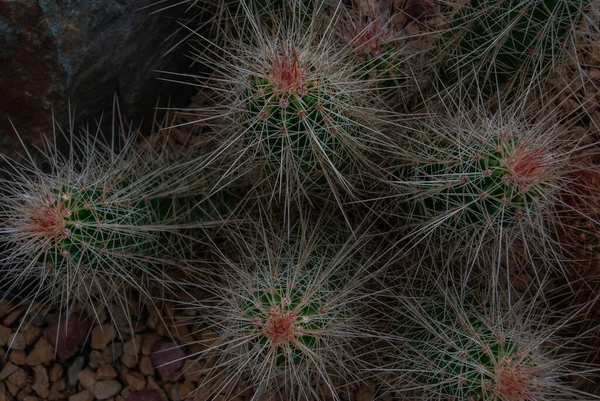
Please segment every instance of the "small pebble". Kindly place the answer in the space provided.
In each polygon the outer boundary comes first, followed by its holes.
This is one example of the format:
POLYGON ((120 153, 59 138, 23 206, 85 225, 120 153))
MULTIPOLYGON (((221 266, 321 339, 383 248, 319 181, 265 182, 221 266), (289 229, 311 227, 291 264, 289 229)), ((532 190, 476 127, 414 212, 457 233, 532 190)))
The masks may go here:
POLYGON ((72 363, 69 367, 67 372, 69 385, 74 386, 76 385, 79 379, 78 378, 79 373, 82 371, 85 361, 83 356, 78 356, 72 363))
POLYGON ((116 380, 109 380, 105 381, 98 381, 95 385, 93 393, 94 397, 98 400, 105 400, 112 397, 116 396, 122 390, 122 385, 116 380))

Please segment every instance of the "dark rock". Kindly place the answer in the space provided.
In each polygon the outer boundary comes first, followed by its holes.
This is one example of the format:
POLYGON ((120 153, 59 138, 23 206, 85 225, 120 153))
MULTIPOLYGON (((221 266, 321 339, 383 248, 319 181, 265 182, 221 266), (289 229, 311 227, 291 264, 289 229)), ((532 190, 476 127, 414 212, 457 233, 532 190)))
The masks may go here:
POLYGON ((186 356, 181 346, 170 340, 161 339, 161 340, 156 341, 151 350, 151 354, 150 356, 154 367, 163 378, 169 378, 179 369, 184 365, 184 359, 186 356))
POLYGON ((189 63, 181 52, 167 52, 179 38, 172 34, 180 28, 175 18, 185 11, 185 7, 171 7, 164 13, 152 14, 150 10, 142 8, 150 3, 145 0, 10 0, 0 2, 0 86, 3 90, 0 100, 0 151, 6 151, 17 144, 11 124, 6 117, 10 118, 19 132, 30 142, 35 142, 40 132, 51 132, 51 111, 53 107, 59 122, 67 123, 69 101, 76 108, 78 120, 98 117, 101 112, 112 109, 113 96, 116 92, 127 118, 151 115, 158 95, 162 93, 164 101, 176 89, 179 96, 172 99, 173 104, 185 105, 192 90, 175 84, 157 80, 159 70, 184 72, 189 63))
POLYGON ((150 389, 138 391, 130 391, 125 401, 163 401, 161 394, 158 390, 150 389))
POLYGON ((85 342, 90 326, 89 320, 84 319, 76 314, 71 314, 68 319, 63 318, 58 322, 53 323, 46 328, 44 332, 44 336, 51 344, 55 346, 56 352, 59 359, 64 360, 69 358, 74 355, 77 351, 85 342))

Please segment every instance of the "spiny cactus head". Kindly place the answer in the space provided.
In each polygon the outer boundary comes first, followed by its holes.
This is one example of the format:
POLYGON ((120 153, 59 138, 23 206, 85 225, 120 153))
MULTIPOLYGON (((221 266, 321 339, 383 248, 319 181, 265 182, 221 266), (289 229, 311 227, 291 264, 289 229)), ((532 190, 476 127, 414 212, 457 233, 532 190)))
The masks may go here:
POLYGON ((506 227, 518 225, 520 221, 530 218, 536 214, 540 202, 547 198, 546 193, 553 191, 550 185, 556 175, 554 163, 554 150, 542 140, 531 137, 527 131, 523 132, 507 130, 495 125, 493 121, 487 121, 488 126, 470 128, 447 134, 435 135, 439 128, 432 129, 434 136, 426 142, 426 150, 415 166, 413 175, 410 179, 418 186, 417 196, 423 200, 419 213, 432 217, 447 213, 456 213, 457 218, 452 220, 452 224, 506 227))
POLYGON ((484 294, 462 288, 441 280, 436 283, 425 282, 417 284, 416 288, 409 288, 400 301, 397 326, 399 345, 396 350, 402 372, 410 372, 398 381, 398 390, 417 388, 424 392, 423 399, 439 399, 477 401, 542 401, 556 396, 562 399, 571 399, 577 392, 565 382, 570 375, 585 374, 585 367, 579 372, 568 341, 561 345, 548 346, 558 340, 556 332, 559 325, 569 321, 573 316, 552 316, 561 323, 554 325, 549 317, 532 303, 521 299, 509 306, 504 298, 488 303, 484 294))
POLYGON ((511 84, 514 90, 525 90, 532 80, 545 76, 568 57, 571 56, 571 46, 577 42, 577 31, 587 12, 593 9, 592 0, 561 1, 549 0, 530 2, 511 0, 491 2, 480 0, 472 0, 465 2, 459 2, 457 13, 451 27, 442 40, 438 54, 449 55, 442 63, 440 74, 446 84, 454 83, 463 85, 486 94, 495 93, 503 84, 511 84))
POLYGON ((356 375, 358 367, 363 368, 368 350, 362 354, 356 353, 350 345, 362 337, 369 338, 373 330, 364 324, 367 317, 361 303, 367 302, 364 285, 370 276, 361 264, 360 243, 337 241, 345 236, 330 232, 317 233, 311 230, 299 234, 294 226, 290 235, 286 232, 283 237, 267 235, 256 243, 243 236, 245 243, 239 244, 239 249, 246 252, 241 259, 252 263, 226 261, 226 274, 207 285, 214 296, 195 307, 205 308, 205 321, 215 332, 215 340, 204 354, 215 361, 215 368, 208 373, 204 384, 213 383, 216 392, 222 392, 227 383, 237 382, 243 372, 247 372, 244 380, 263 391, 270 391, 294 398, 302 394, 311 398, 334 393, 337 379, 348 380, 356 375), (321 383, 327 389, 319 388, 321 383))

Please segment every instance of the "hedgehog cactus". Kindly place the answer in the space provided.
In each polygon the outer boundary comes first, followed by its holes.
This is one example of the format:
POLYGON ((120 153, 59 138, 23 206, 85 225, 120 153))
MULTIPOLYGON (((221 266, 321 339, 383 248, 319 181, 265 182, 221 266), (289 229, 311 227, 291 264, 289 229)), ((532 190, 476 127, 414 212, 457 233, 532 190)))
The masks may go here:
POLYGON ((284 200, 287 206, 293 202, 318 199, 331 200, 341 204, 342 200, 357 193, 360 172, 379 168, 367 157, 388 148, 390 141, 383 132, 385 109, 377 95, 377 88, 369 82, 358 78, 352 64, 348 63, 347 48, 342 48, 333 40, 331 32, 320 33, 315 22, 305 29, 293 18, 281 20, 275 29, 271 29, 249 14, 246 20, 253 28, 243 41, 229 37, 228 53, 217 59, 201 54, 199 60, 215 69, 213 74, 202 79, 206 87, 219 95, 214 108, 197 112, 211 114, 207 119, 224 121, 221 131, 228 134, 211 160, 228 166, 229 170, 223 180, 250 172, 255 173, 253 180, 271 192, 270 196, 284 200))
MULTIPOLYGON (((425 230, 435 231, 442 240, 455 240, 460 242, 485 243, 491 240, 504 244, 512 242, 518 237, 527 242, 548 240, 548 225, 552 223, 558 199, 557 192, 564 183, 563 174, 570 170, 570 154, 561 152, 566 143, 559 139, 559 127, 535 116, 529 121, 524 120, 518 111, 507 109, 490 113, 483 109, 475 108, 469 111, 459 110, 449 117, 434 117, 420 125, 408 139, 405 164, 397 168, 393 184, 400 203, 399 212, 411 222, 425 230), (523 236, 526 231, 532 235, 523 236)), ((421 229, 415 235, 423 234, 421 229)))
MULTIPOLYGON (((406 37, 399 35, 394 24, 394 17, 386 13, 381 13, 373 18, 367 18, 366 22, 362 16, 354 13, 348 12, 343 20, 340 37, 353 49, 349 55, 361 79, 373 80, 382 90, 381 94, 388 97, 393 89, 400 89, 408 80, 407 63, 410 58, 406 49, 406 37)), ((412 57, 416 54, 413 48, 412 57)))
POLYGON ((247 125, 252 128, 247 131, 247 144, 253 144, 258 136, 261 141, 261 150, 264 156, 264 167, 269 174, 280 174, 282 167, 295 175, 292 180, 305 187, 325 183, 321 173, 324 168, 343 174, 348 171, 349 156, 345 150, 343 135, 349 132, 356 132, 360 129, 351 118, 345 115, 344 105, 351 102, 351 96, 331 85, 330 79, 308 60, 300 55, 292 48, 273 54, 263 74, 250 76, 250 84, 245 94, 247 98, 247 125))
POLYGON ((531 79, 546 75, 559 63, 569 55, 569 48, 576 40, 576 31, 592 1, 588 0, 544 0, 540 1, 508 0, 501 1, 471 0, 460 6, 453 20, 451 28, 440 44, 442 48, 441 54, 450 53, 442 62, 440 76, 445 83, 474 82, 468 86, 483 92, 496 91, 502 84, 510 82, 519 89, 529 85, 531 79))
POLYGON ((361 266, 363 243, 350 241, 346 244, 339 243, 340 234, 333 231, 298 233, 295 228, 288 239, 277 238, 271 234, 263 235, 256 249, 250 248, 248 234, 242 234, 235 254, 245 253, 244 258, 250 263, 234 261, 223 255, 226 267, 220 277, 215 277, 214 282, 199 282, 198 287, 213 294, 209 298, 189 307, 202 310, 203 322, 214 332, 207 347, 200 341, 201 348, 206 348, 197 356, 214 360, 214 366, 200 385, 204 388, 210 387, 215 394, 226 392, 230 385, 239 389, 242 379, 257 390, 257 394, 273 392, 295 399, 303 397, 314 399, 336 394, 340 383, 348 383, 355 379, 359 368, 365 366, 369 352, 364 346, 354 349, 357 340, 374 336, 370 327, 365 325, 364 305, 368 299, 364 286, 371 276, 367 271, 369 263, 361 266))
POLYGON ((480 226, 491 224, 495 227, 513 227, 524 219, 534 215, 540 201, 540 194, 545 194, 547 180, 553 176, 549 159, 551 155, 544 146, 540 146, 528 138, 520 138, 516 132, 500 131, 486 137, 468 138, 466 143, 461 139, 435 137, 428 147, 429 151, 426 159, 419 162, 415 168, 413 179, 415 183, 420 183, 419 191, 423 191, 423 203, 419 204, 419 213, 425 216, 438 216, 444 213, 456 213, 456 217, 449 224, 480 226))
POLYGON ((197 197, 198 205, 192 205, 191 195, 196 195, 204 181, 196 185, 172 164, 163 165, 166 158, 159 152, 139 151, 134 143, 139 134, 125 126, 113 132, 113 143, 108 145, 84 130, 79 138, 72 129, 65 135, 72 148, 67 158, 60 154, 55 143, 47 142, 41 162, 50 166, 50 171, 43 171, 33 158, 27 163, 18 163, 4 158, 10 165, 3 171, 11 177, 3 180, 3 195, 0 205, 0 231, 5 248, 2 255, 3 272, 12 292, 37 291, 34 295, 51 305, 57 300, 61 307, 69 308, 75 302, 97 306, 107 306, 116 298, 125 304, 129 289, 138 289, 147 294, 148 281, 164 284, 166 269, 192 248, 180 231, 210 224, 196 221, 217 218, 215 206, 205 207, 204 197, 197 197), (118 152, 114 143, 122 139, 125 143, 118 152))
MULTIPOLYGON (((480 295, 469 291, 461 295, 458 289, 429 283, 422 283, 422 289, 417 292, 412 288, 399 299, 397 332, 398 336, 394 351, 398 358, 400 372, 409 372, 400 377, 395 386, 399 394, 418 389, 424 393, 420 399, 430 400, 501 401, 511 401, 559 399, 580 399, 583 395, 568 387, 563 381, 569 375, 586 375, 584 366, 579 373, 573 355, 569 354, 569 341, 565 339, 561 346, 553 342, 559 339, 555 333, 560 323, 555 326, 547 323, 548 316, 540 315, 533 305, 520 302, 509 308, 502 306, 492 307, 480 295), (546 347, 543 342, 553 343, 555 347, 546 347)), ((563 324, 568 321, 565 317, 553 316, 563 324)))

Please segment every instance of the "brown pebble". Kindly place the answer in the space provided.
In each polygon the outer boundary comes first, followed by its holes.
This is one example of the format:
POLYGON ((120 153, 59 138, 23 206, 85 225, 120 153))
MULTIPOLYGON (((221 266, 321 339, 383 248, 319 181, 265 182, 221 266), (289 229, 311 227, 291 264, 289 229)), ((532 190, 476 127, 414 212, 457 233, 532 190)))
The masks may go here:
POLYGON ((136 356, 129 355, 127 354, 123 354, 121 358, 121 361, 126 367, 131 368, 135 367, 137 364, 138 363, 137 360, 136 356))
POLYGON ((2 347, 6 346, 9 342, 11 338, 12 334, 12 330, 10 328, 6 327, 0 325, 0 346, 2 347))
POLYGON ((18 368, 15 372, 8 377, 7 381, 17 386, 18 386, 19 389, 23 388, 27 384, 28 378, 27 372, 23 369, 22 368, 18 368))
POLYGON ((18 370, 18 366, 17 366, 11 362, 8 362, 3 368, 0 372, 0 382, 3 381, 12 374, 18 370))
POLYGON ((139 365, 138 367, 141 373, 146 376, 154 376, 154 369, 151 360, 149 356, 144 355, 140 360, 139 365))
POLYGON ((26 355, 25 351, 21 350, 13 350, 9 352, 9 360, 16 365, 20 366, 25 364, 26 356, 26 355))
POLYGON ((10 327, 13 323, 17 321, 24 311, 25 309, 24 307, 20 307, 18 308, 17 308, 4 318, 3 322, 3 326, 10 327))
POLYGON ((20 387, 11 382, 7 380, 6 382, 6 386, 8 390, 11 395, 15 396, 19 393, 20 387))
POLYGON ((109 380, 113 379, 117 377, 117 373, 113 367, 109 365, 105 365, 101 367, 96 371, 96 377, 95 375, 96 380, 109 380))
POLYGON ((41 364, 47 364, 51 362, 54 358, 54 347, 48 341, 45 337, 40 337, 34 348, 27 357, 26 362, 28 366, 33 366, 41 364))
POLYGON ((146 383, 144 376, 141 373, 137 372, 128 372, 126 378, 127 383, 131 388, 131 390, 137 391, 145 389, 146 383))
POLYGON ((54 383, 53 383, 50 389, 50 393, 49 400, 58 400, 63 399, 62 392, 67 388, 66 384, 64 380, 60 380, 54 383))
POLYGON ((82 391, 69 397, 68 401, 92 401, 95 399, 94 398, 93 394, 86 390, 82 391))
POLYGON ((80 382, 85 389, 92 393, 93 393, 96 383, 95 372, 89 368, 86 368, 78 373, 77 376, 80 382))
POLYGON ((62 365, 55 363, 52 367, 49 374, 50 381, 54 383, 61 379, 63 376, 64 371, 62 365))
POLYGON ((590 68, 588 71, 588 76, 592 79, 596 80, 600 80, 600 69, 596 68, 590 68))
POLYGON ((49 380, 48 373, 45 367, 41 365, 38 365, 33 368, 34 372, 34 382, 32 388, 38 395, 44 399, 48 398, 50 393, 49 390, 49 380))
POLYGON ((178 391, 178 394, 181 400, 187 399, 195 391, 196 387, 194 384, 187 380, 180 384, 178 391))
POLYGON ((25 341, 28 346, 33 344, 42 336, 43 332, 43 330, 39 327, 33 325, 29 323, 28 323, 23 326, 23 327, 21 331, 24 335, 25 341))
POLYGON ((98 381, 95 386, 93 393, 94 397, 98 400, 107 400, 117 395, 121 391, 122 387, 121 383, 116 380, 108 380, 104 381, 98 381))
POLYGON ((117 335, 117 332, 113 325, 108 324, 100 326, 96 326, 92 331, 91 345, 93 349, 104 350, 107 346, 107 345, 115 339, 117 335))
POLYGON ((123 349, 124 353, 129 355, 136 356, 137 356, 138 353, 140 349, 141 340, 141 336, 139 335, 135 335, 134 338, 129 341, 126 342, 123 349))
POLYGON ((142 335, 141 347, 141 351, 142 355, 145 355, 150 356, 152 347, 156 341, 160 338, 158 335, 154 334, 147 334, 143 336, 142 335))
POLYGON ((101 352, 106 363, 113 363, 119 359, 123 354, 123 350, 124 346, 122 342, 119 342, 111 344, 101 352))
POLYGON ((90 352, 89 361, 89 366, 94 369, 97 369, 105 365, 106 361, 103 354, 100 351, 94 350, 90 352))
POLYGON ((10 349, 17 350, 25 350, 26 346, 25 339, 22 333, 16 333, 11 336, 11 337, 8 344, 10 349))

